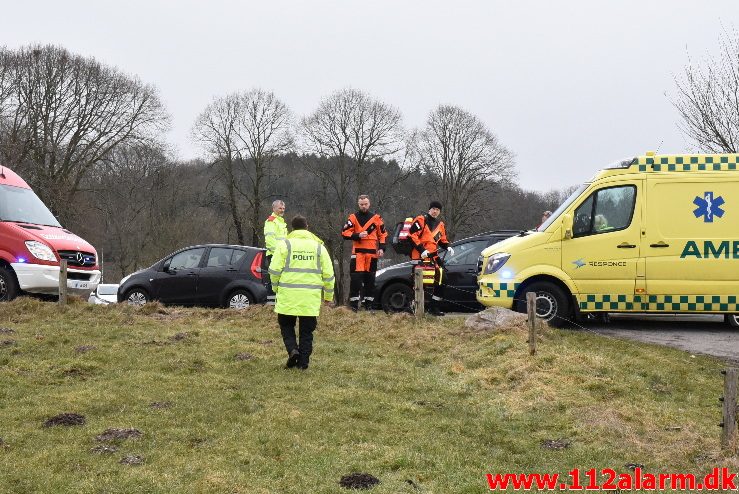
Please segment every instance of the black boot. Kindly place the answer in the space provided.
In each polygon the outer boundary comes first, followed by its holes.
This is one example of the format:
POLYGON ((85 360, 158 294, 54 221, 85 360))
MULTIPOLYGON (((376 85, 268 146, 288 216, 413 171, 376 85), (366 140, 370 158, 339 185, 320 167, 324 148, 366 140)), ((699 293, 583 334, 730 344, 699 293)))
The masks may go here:
POLYGON ((285 365, 285 368, 293 368, 299 366, 301 354, 300 353, 297 349, 290 351, 288 359, 285 365))

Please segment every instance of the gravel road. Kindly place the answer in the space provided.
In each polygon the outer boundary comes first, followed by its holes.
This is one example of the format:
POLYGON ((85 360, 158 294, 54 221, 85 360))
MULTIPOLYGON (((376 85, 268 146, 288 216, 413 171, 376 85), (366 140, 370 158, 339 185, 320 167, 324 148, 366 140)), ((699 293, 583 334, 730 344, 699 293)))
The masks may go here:
POLYGON ((723 322, 723 316, 715 315, 643 315, 611 314, 609 323, 590 322, 582 325, 588 330, 607 336, 629 339, 677 348, 696 354, 706 354, 739 363, 739 329, 730 327, 723 322))

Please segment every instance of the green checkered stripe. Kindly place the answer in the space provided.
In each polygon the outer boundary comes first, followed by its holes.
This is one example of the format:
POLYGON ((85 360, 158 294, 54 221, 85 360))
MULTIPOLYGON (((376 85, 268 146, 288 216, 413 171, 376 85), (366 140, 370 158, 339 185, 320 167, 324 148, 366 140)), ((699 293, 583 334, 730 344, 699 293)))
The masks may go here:
POLYGON ((699 171, 733 171, 739 169, 739 154, 716 154, 712 155, 690 155, 668 156, 644 156, 638 157, 636 163, 640 172, 671 172, 678 171, 682 172, 699 171))
POLYGON ((480 294, 483 295, 482 288, 486 288, 492 291, 492 297, 497 298, 514 298, 516 291, 520 285, 520 283, 480 283, 480 294))
POLYGON ((739 312, 739 296, 733 295, 619 295, 597 294, 579 294, 578 299, 580 310, 585 311, 600 311, 604 310, 621 311, 654 311, 677 312, 713 312, 730 313, 739 312))

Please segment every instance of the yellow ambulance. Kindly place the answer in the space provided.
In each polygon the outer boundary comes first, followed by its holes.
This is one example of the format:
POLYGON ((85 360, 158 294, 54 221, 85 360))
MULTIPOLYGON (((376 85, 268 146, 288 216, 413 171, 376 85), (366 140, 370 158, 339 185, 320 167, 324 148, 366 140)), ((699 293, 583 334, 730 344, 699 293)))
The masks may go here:
POLYGON ((739 154, 658 155, 649 152, 642 156, 623 161, 601 171, 589 182, 582 185, 537 229, 503 241, 484 250, 478 262, 478 301, 485 305, 524 311, 527 291, 536 293, 536 314, 556 326, 566 325, 580 315, 615 312, 682 313, 722 313, 730 325, 739 327, 739 154))

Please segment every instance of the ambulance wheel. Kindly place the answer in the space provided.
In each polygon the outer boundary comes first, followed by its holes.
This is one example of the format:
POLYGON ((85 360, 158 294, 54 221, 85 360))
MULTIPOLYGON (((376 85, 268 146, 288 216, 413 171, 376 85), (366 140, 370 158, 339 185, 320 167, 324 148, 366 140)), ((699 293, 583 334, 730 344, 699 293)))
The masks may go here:
POLYGON ((11 301, 18 295, 19 287, 14 272, 8 268, 0 267, 0 301, 11 301))
POLYGON ((739 314, 726 314, 725 317, 725 322, 730 326, 735 328, 739 328, 739 314))
POLYGON ((563 327, 569 324, 572 317, 572 309, 568 298, 564 291, 555 284, 547 282, 535 282, 526 287, 524 291, 521 295, 522 300, 519 302, 522 312, 526 312, 526 293, 531 292, 536 293, 536 315, 554 327, 563 327))
POLYGON ((382 309, 386 312, 400 312, 409 311, 414 298, 414 293, 412 288, 403 283, 393 283, 382 292, 381 301, 382 309))

